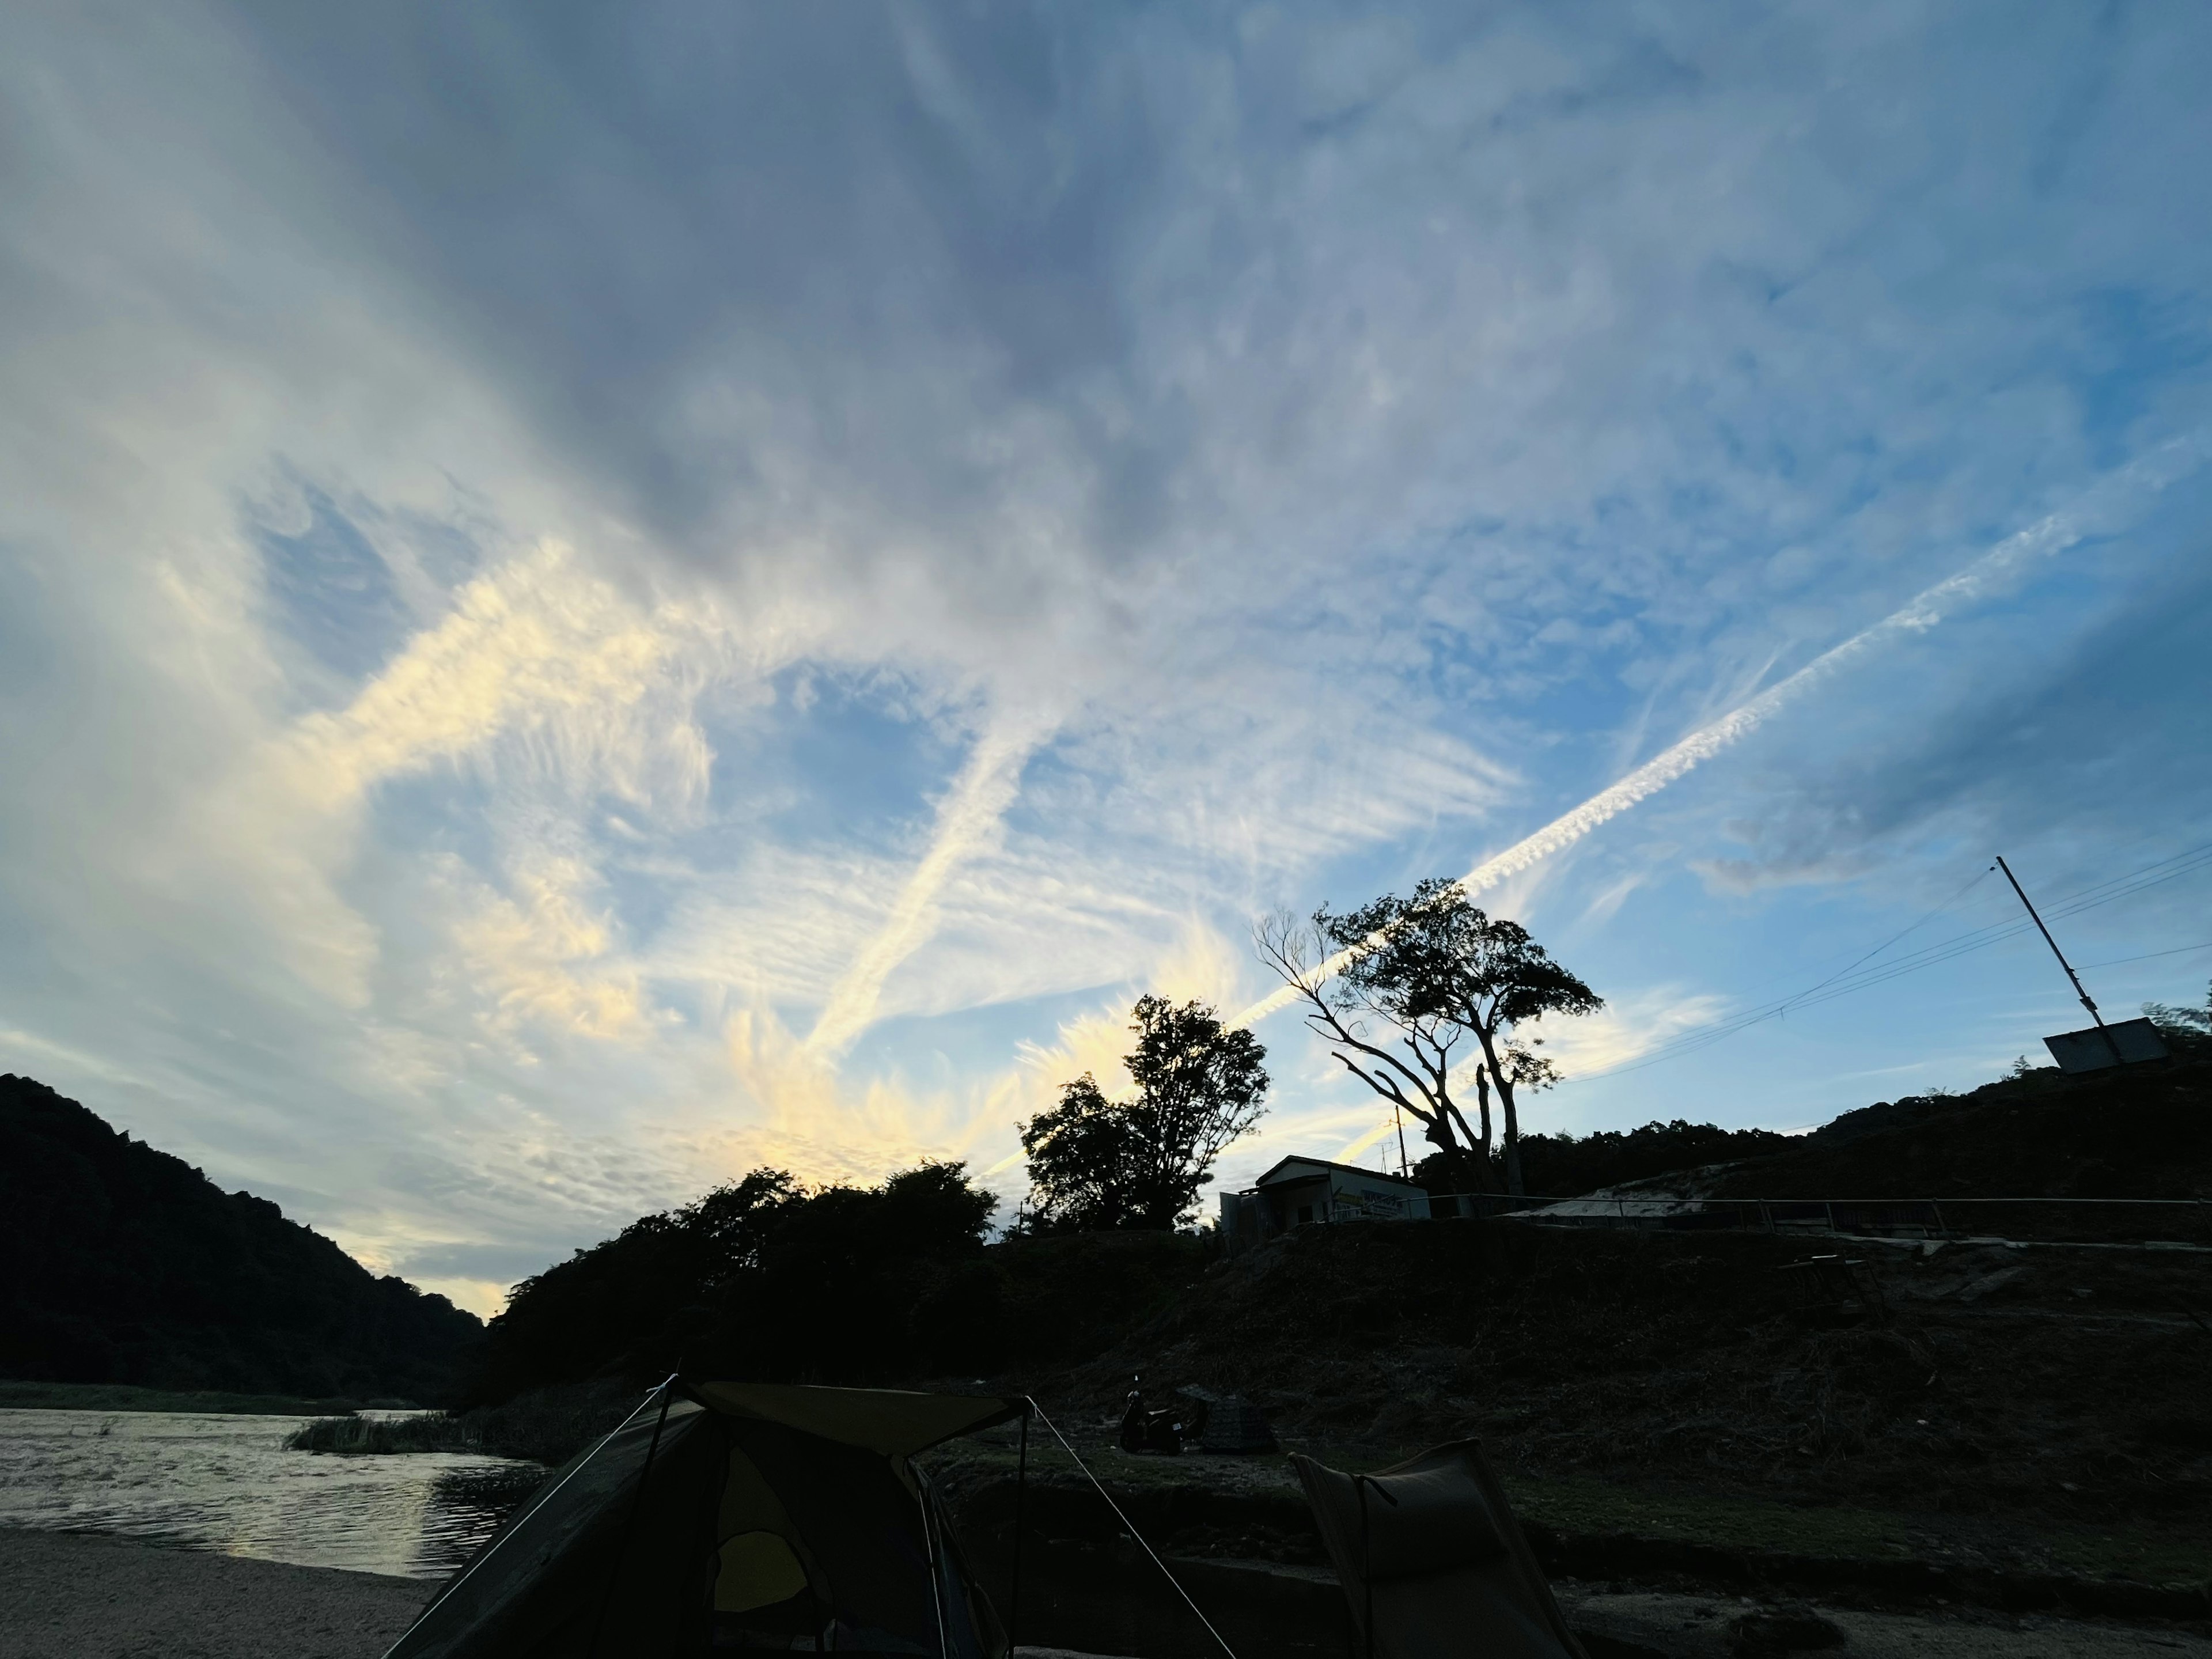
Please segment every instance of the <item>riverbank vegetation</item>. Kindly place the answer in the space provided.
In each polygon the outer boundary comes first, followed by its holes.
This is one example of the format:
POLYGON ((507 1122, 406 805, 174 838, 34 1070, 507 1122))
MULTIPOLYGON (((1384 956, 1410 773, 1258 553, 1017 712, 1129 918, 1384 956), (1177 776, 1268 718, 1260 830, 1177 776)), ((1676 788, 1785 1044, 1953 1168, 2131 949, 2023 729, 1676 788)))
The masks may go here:
POLYGON ((432 1452, 480 1452, 480 1436, 467 1421, 441 1413, 424 1413, 399 1417, 369 1417, 349 1415, 318 1418, 301 1425, 284 1440, 286 1449, 346 1455, 432 1452))
POLYGON ((302 1425, 284 1441, 288 1449, 345 1455, 399 1454, 423 1452, 471 1453, 557 1466, 619 1425, 644 1395, 641 1389, 620 1380, 602 1380, 531 1389, 496 1406, 478 1406, 463 1413, 423 1412, 401 1416, 337 1415, 320 1417, 302 1425))
POLYGON ((157 1413, 283 1416, 347 1414, 364 1409, 411 1409, 417 1402, 399 1398, 356 1399, 149 1389, 121 1384, 0 1380, 0 1409, 71 1410, 106 1413, 157 1413))

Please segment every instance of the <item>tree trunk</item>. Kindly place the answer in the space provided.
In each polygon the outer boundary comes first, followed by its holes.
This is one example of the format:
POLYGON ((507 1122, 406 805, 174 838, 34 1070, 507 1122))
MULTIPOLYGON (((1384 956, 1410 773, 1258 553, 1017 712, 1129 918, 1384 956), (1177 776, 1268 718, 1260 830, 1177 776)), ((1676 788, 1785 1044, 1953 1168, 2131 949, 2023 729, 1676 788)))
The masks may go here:
POLYGON ((1501 1073, 1496 1079, 1502 1110, 1504 1152, 1507 1189, 1510 1194, 1517 1197, 1526 1195, 1519 1151, 1517 1116, 1510 1083, 1501 1073))
POLYGON ((1452 1127, 1455 1119, 1464 1130, 1464 1118, 1449 1105, 1432 1118, 1415 1110, 1416 1120, 1422 1124, 1424 1137, 1437 1149, 1455 1194, 1487 1190, 1479 1164, 1468 1147, 1462 1146, 1452 1127))
POLYGON ((1463 1155, 1448 1115, 1441 1113, 1432 1118, 1416 1113, 1417 1121, 1422 1124, 1422 1134, 1436 1149, 1447 1170, 1451 1171, 1455 1183, 1463 1178, 1463 1155))
POLYGON ((1493 1190, 1493 1177, 1492 1163, 1492 1123, 1488 1072, 1486 1065, 1479 1064, 1476 1074, 1480 1127, 1480 1145, 1478 1152, 1482 1176, 1480 1190, 1488 1192, 1493 1190))

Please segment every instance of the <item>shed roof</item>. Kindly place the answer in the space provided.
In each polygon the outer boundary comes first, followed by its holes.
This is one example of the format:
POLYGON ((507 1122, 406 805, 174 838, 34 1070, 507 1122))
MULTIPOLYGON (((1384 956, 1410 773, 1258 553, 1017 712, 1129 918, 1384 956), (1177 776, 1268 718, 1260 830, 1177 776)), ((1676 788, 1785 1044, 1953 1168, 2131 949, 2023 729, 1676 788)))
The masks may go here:
POLYGON ((1332 1172, 1357 1176, 1367 1182, 1380 1182, 1406 1189, 1410 1194, 1426 1193, 1419 1183, 1375 1170, 1298 1155, 1284 1158, 1256 1179, 1255 1187, 1266 1187, 1332 1172))

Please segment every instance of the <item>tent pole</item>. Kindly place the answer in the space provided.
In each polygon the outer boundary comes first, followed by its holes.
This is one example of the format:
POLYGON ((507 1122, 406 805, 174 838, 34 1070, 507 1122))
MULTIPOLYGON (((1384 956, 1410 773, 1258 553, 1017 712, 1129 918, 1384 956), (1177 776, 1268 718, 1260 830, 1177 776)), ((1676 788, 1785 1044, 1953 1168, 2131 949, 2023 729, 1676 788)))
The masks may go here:
POLYGON ((930 1579, 940 1646, 940 1659, 951 1659, 949 1635, 943 1596, 942 1571, 938 1533, 927 1489, 925 1486, 918 1498, 921 1510, 929 1567, 930 1579))
POLYGON ((672 1385, 677 1379, 673 1374, 660 1386, 661 1403, 644 1465, 641 1471, 637 1489, 619 1541, 594 1621, 586 1656, 596 1656, 604 1623, 642 1504, 657 1448, 672 1399, 672 1385))
POLYGON ((1012 1577, 1008 1624, 1009 1659, 1018 1655, 1026 1479, 1026 1456, 1029 1435, 1029 1419, 1033 1402, 1024 1395, 1020 1424, 1012 1577))

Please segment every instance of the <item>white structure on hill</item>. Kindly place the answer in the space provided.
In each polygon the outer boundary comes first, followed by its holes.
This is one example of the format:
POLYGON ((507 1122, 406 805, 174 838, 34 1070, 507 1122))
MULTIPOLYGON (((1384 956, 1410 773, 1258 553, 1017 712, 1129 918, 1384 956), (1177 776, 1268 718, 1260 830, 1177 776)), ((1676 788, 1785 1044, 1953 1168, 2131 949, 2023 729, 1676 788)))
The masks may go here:
POLYGON ((1256 1243, 1298 1225, 1363 1220, 1426 1219, 1431 1214, 1428 1193, 1419 1184, 1370 1170, 1310 1158, 1286 1157, 1260 1176, 1251 1189, 1220 1194, 1220 1223, 1224 1240, 1231 1249, 1256 1243))

